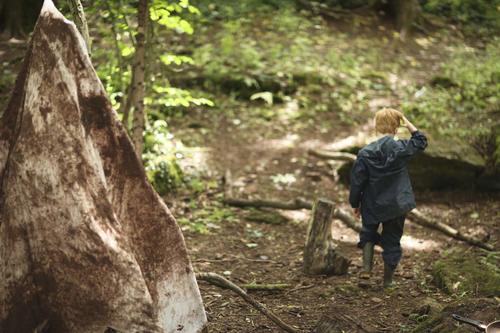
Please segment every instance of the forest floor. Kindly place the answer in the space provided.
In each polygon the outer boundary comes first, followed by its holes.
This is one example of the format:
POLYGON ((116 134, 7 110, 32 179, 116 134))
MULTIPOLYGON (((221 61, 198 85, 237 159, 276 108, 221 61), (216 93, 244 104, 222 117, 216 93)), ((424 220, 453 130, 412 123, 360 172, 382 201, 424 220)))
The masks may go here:
MULTIPOLYGON (((204 177, 216 185, 204 191, 180 191, 164 198, 182 226, 188 249, 195 271, 219 273, 237 284, 254 283, 285 283, 291 285, 288 289, 272 292, 251 292, 252 297, 265 304, 285 321, 304 331, 312 330, 323 315, 338 319, 340 332, 410 332, 418 323, 419 318, 414 316, 430 299, 443 305, 452 304, 465 295, 447 293, 436 287, 431 274, 433 263, 451 248, 461 248, 473 252, 482 252, 436 232, 407 221, 402 242, 404 257, 396 273, 397 288, 388 292, 381 289, 382 263, 379 248, 377 252, 372 287, 358 287, 358 274, 361 264, 361 252, 356 246, 358 235, 339 221, 333 221, 332 232, 341 252, 352 260, 348 274, 341 276, 306 276, 302 269, 302 257, 310 211, 279 211, 289 219, 285 224, 271 224, 248 220, 249 210, 226 207, 221 203, 223 186, 220 180, 229 170, 231 174, 235 197, 286 200, 300 197, 312 200, 323 196, 348 210, 348 189, 337 181, 329 164, 308 155, 307 149, 329 147, 336 141, 358 132, 367 130, 367 126, 346 125, 335 112, 321 113, 307 119, 302 118, 291 121, 287 118, 259 119, 246 108, 236 108, 230 112, 194 110, 189 116, 172 120, 169 124, 177 138, 190 145, 203 147, 197 163, 203 164, 204 177), (204 219, 199 229, 182 221, 204 219)), ((459 191, 433 192, 416 192, 418 208, 431 216, 463 231, 484 235, 488 233, 492 243, 500 241, 500 195, 459 191)), ((210 325, 210 332, 279 332, 275 325, 232 292, 199 282, 210 325)), ((10 75, 16 72, 10 64, 19 62, 24 46, 1 44, 0 49, 0 64, 8 64, 10 75)), ((367 122, 379 105, 390 104, 394 96, 382 96, 365 115, 367 122)), ((296 107, 293 101, 276 106, 285 114, 296 107)), ((5 102, 9 86, 0 86, 0 105, 5 102)), ((422 68, 411 74, 416 81, 427 75, 426 69, 422 68)), ((496 313, 483 313, 482 317, 492 319, 496 313)), ((464 306, 464 310, 474 314, 474 309, 464 306)))
MULTIPOLYGON (((421 307, 432 299, 443 305, 452 303, 464 295, 449 295, 435 286, 431 277, 432 264, 447 250, 458 247, 474 251, 480 251, 436 232, 407 221, 402 242, 404 257, 396 273, 398 287, 389 293, 381 288, 381 281, 383 265, 379 250, 377 254, 372 288, 358 287, 358 274, 361 264, 361 252, 356 246, 358 235, 337 220, 333 223, 332 232, 339 245, 339 249, 353 261, 347 276, 306 276, 302 270, 302 256, 310 211, 282 211, 291 220, 279 226, 247 220, 248 210, 232 208, 227 220, 209 227, 208 233, 204 234, 184 228, 184 234, 195 270, 199 272, 217 272, 238 284, 255 283, 263 284, 286 283, 291 288, 274 292, 251 292, 252 296, 272 309, 285 321, 303 330, 311 330, 322 316, 348 315, 339 319, 345 332, 408 332, 419 323, 411 313, 417 313, 421 307)), ((199 114, 197 122, 210 131, 210 135, 204 135, 204 144, 211 153, 208 162, 220 177, 229 169, 236 185, 234 196, 286 200, 298 197, 326 197, 347 209, 347 187, 335 181, 327 164, 307 155, 307 149, 328 146, 352 133, 353 129, 334 126, 326 133, 318 134, 320 122, 314 123, 300 131, 291 133, 284 127, 274 129, 270 135, 258 130, 241 129, 228 119, 213 119, 214 115, 199 114), (271 181, 275 174, 293 174, 296 181, 287 186, 271 181)), ((428 192, 416 192, 419 209, 463 231, 490 233, 493 241, 500 238, 499 216, 500 206, 500 195, 465 192, 428 192)), ((200 286, 209 319, 211 332, 274 332, 279 330, 270 321, 231 292, 201 282, 200 286)), ((169 202, 176 216, 190 217, 198 209, 208 209, 215 204, 220 209, 224 209, 217 203, 223 189, 219 188, 195 198, 187 196, 185 202, 176 199, 169 202), (193 208, 192 201, 198 202, 193 208)), ((195 135, 189 130, 180 137, 195 135)), ((334 118, 326 121, 338 123, 334 118)))
MULTIPOLYGON (((346 276, 306 276, 302 269, 302 258, 310 211, 280 211, 290 222, 277 225, 253 221, 249 217, 252 211, 224 206, 221 202, 224 190, 221 178, 229 171, 232 176, 233 196, 240 198, 258 198, 288 200, 300 197, 310 200, 325 197, 348 211, 348 188, 337 181, 329 164, 307 154, 308 149, 330 148, 336 142, 351 135, 371 131, 369 120, 381 105, 399 105, 398 95, 381 93, 368 103, 366 110, 359 114, 358 125, 346 123, 339 112, 322 112, 291 119, 287 116, 297 107, 293 99, 271 107, 275 115, 271 120, 259 116, 262 104, 243 102, 233 108, 190 112, 189 116, 170 120, 169 126, 178 138, 188 145, 205 148, 197 161, 205 166, 209 178, 218 180, 218 186, 199 194, 187 192, 181 201, 178 196, 168 196, 167 202, 177 216, 192 220, 203 220, 201 230, 184 225, 183 230, 195 270, 199 272, 217 272, 238 284, 255 283, 263 284, 282 283, 289 284, 290 288, 276 292, 252 291, 251 295, 274 311, 285 321, 304 331, 311 331, 323 315, 337 319, 339 332, 411 332, 427 315, 418 315, 424 305, 434 302, 443 305, 460 304, 459 310, 483 320, 499 319, 495 310, 479 311, 467 303, 467 298, 474 294, 448 293, 437 287, 432 275, 433 264, 451 249, 462 249, 477 254, 484 252, 435 231, 416 225, 407 219, 402 243, 403 259, 396 273, 397 289, 387 292, 381 286, 383 263, 378 249, 371 288, 358 287, 358 275, 361 265, 361 250, 357 249, 358 234, 336 219, 331 229, 340 250, 353 261, 346 276)), ((448 190, 416 192, 417 204, 421 211, 462 231, 482 237, 489 233, 491 243, 500 241, 500 194, 448 190)), ((209 319, 211 332, 279 332, 275 325, 233 293, 201 282, 200 287, 209 319)), ((428 80, 443 57, 442 50, 438 42, 422 55, 415 44, 389 52, 388 58, 401 59, 423 56, 419 65, 402 71, 401 81, 422 82, 428 80)), ((369 25, 345 33, 353 38, 373 38, 369 25)), ((376 33, 385 35, 389 28, 376 33)), ((463 332, 473 331, 463 327, 463 332)))

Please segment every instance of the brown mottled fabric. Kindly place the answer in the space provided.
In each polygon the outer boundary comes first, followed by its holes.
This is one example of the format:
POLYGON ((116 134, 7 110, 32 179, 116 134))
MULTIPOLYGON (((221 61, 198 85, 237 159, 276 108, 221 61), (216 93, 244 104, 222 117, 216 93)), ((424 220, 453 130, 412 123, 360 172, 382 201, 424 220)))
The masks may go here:
POLYGON ((0 121, 0 333, 32 332, 39 324, 48 318, 51 332, 80 333, 105 331, 108 326, 122 332, 200 332, 207 323, 200 295, 180 230, 168 209, 147 181, 141 164, 126 133, 122 127, 88 58, 84 43, 73 23, 68 21, 59 13, 50 0, 46 0, 33 34, 23 67, 19 75, 9 104, 0 121))

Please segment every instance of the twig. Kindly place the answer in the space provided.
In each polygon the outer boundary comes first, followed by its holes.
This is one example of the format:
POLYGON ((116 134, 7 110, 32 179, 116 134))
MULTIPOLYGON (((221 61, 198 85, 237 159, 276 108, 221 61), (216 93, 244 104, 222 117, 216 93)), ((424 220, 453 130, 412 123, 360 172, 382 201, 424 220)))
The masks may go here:
POLYGON ((286 292, 285 295, 288 295, 289 294, 300 290, 309 289, 315 286, 314 284, 312 285, 306 285, 298 286, 286 292))
POLYGON ((33 333, 44 333, 48 332, 48 331, 50 327, 48 319, 46 319, 39 325, 34 329, 33 333))
POLYGON ((197 273, 195 277, 199 280, 202 280, 225 289, 229 289, 237 294, 276 324, 285 331, 291 333, 299 333, 299 331, 285 323, 275 314, 271 311, 267 309, 264 305, 255 300, 251 297, 243 290, 240 287, 221 276, 215 273, 209 272, 203 272, 201 273, 197 273))

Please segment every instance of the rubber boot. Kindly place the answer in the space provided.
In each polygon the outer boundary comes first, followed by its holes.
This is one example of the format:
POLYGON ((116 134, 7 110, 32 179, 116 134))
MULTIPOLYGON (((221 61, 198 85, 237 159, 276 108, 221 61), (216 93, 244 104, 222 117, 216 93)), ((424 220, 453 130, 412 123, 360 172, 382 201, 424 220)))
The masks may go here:
POLYGON ((394 286, 393 282, 393 278, 396 267, 397 266, 386 264, 388 263, 384 263, 384 273, 383 284, 384 288, 390 288, 394 286))
POLYGON ((364 244, 363 251, 363 267, 362 271, 360 275, 360 278, 367 279, 370 277, 373 265, 374 249, 374 243, 368 242, 364 244))

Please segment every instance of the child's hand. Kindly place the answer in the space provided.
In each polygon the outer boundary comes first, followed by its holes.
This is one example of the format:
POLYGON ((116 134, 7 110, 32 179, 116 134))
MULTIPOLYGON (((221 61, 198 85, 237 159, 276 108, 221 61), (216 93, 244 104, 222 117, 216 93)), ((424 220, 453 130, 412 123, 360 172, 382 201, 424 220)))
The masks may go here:
POLYGON ((356 218, 359 219, 361 218, 360 209, 361 208, 354 208, 353 211, 356 218))
POLYGON ((408 129, 409 132, 410 130, 410 134, 418 130, 417 129, 403 114, 402 117, 402 126, 408 129))

